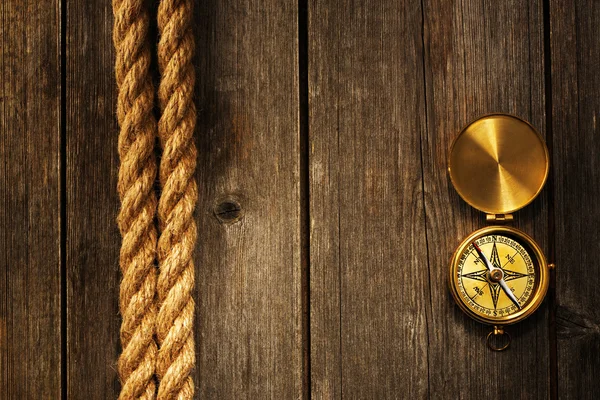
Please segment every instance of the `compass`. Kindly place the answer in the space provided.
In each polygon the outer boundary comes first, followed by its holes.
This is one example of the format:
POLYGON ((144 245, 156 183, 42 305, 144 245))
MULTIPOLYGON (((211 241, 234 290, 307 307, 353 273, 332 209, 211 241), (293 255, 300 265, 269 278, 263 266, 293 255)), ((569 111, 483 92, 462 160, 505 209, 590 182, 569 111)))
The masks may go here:
POLYGON ((505 350, 510 345, 510 336, 503 326, 519 322, 531 315, 542 303, 549 285, 549 269, 554 268, 553 264, 548 264, 542 250, 532 237, 509 224, 513 219, 512 213, 531 203, 542 189, 547 178, 549 169, 548 151, 542 137, 530 124, 514 116, 503 114, 491 114, 473 121, 462 130, 452 144, 449 160, 449 176, 456 190, 467 203, 486 214, 486 221, 492 224, 470 234, 460 243, 451 260, 449 279, 450 291, 461 310, 477 321, 493 326, 493 330, 486 337, 488 348, 497 351, 505 350))

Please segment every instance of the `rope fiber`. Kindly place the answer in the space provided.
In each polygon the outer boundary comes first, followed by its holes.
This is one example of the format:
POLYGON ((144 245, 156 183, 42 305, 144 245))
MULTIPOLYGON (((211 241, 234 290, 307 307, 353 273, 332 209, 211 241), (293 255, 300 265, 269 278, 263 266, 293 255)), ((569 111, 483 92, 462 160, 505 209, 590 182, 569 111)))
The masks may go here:
POLYGON ((122 386, 119 399, 154 399, 156 391, 155 369, 157 354, 157 345, 154 338, 157 310, 155 297, 157 277, 156 264, 157 230, 155 224, 157 201, 154 186, 157 174, 155 147, 157 124, 153 115, 154 99, 154 90, 149 73, 151 58, 148 37, 149 17, 142 0, 113 0, 114 24, 113 39, 116 52, 115 71, 118 90, 117 117, 120 128, 118 140, 118 151, 120 159, 117 188, 121 201, 121 207, 117 221, 122 237, 122 242, 119 261, 123 277, 120 287, 120 311, 122 318, 120 337, 123 350, 118 361, 118 370, 122 386))
POLYGON ((158 255, 159 271, 157 290, 160 306, 157 318, 157 336, 159 347, 157 363, 157 375, 160 382, 158 392, 158 399, 191 399, 194 394, 194 384, 190 374, 195 363, 194 339, 193 335, 194 303, 192 296, 194 285, 194 272, 193 255, 197 234, 194 212, 198 195, 197 185, 194 178, 197 152, 194 140, 194 132, 196 120, 196 110, 193 100, 195 74, 192 62, 195 44, 191 24, 193 12, 193 0, 161 0, 158 9, 158 26, 160 37, 158 45, 158 61, 161 77, 158 93, 161 115, 158 125, 158 133, 162 149, 162 156, 160 164, 159 179, 162 190, 158 205, 158 215, 160 235, 158 241, 158 255))
POLYGON ((122 238, 120 265, 123 277, 120 288, 120 309, 122 320, 120 336, 123 350, 117 364, 122 385, 119 399, 193 399, 194 385, 191 373, 195 363, 193 328, 194 312, 194 266, 192 258, 197 235, 194 214, 198 193, 194 178, 197 152, 194 142, 196 111, 193 101, 195 75, 192 63, 194 39, 191 27, 193 0, 161 0, 158 9, 158 26, 160 37, 158 45, 158 62, 161 75, 158 94, 161 116, 157 125, 153 112, 155 94, 149 73, 151 58, 148 33, 149 15, 144 0, 113 0, 114 24, 113 39, 116 52, 115 74, 118 88, 117 115, 120 128, 118 144, 120 164, 117 188, 121 201, 118 223, 122 238), (158 174, 155 145, 158 135, 162 153, 158 174), (158 175, 161 193, 158 202, 154 185, 158 175))

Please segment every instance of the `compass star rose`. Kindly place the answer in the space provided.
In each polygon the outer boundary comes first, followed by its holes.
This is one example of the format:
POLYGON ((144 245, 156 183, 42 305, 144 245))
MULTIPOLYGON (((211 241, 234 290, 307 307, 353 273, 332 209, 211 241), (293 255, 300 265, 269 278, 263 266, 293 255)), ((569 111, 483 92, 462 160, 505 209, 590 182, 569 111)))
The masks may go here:
POLYGON ((494 306, 494 310, 496 310, 499 296, 501 289, 500 285, 497 283, 492 283, 490 286, 491 289, 490 292, 494 306))
MULTIPOLYGON (((481 281, 489 284, 490 288, 490 295, 495 309, 496 309, 501 289, 499 283, 488 281, 488 269, 484 267, 483 269, 461 275, 465 278, 481 281)), ((494 241, 490 258, 490 263, 496 268, 503 270, 503 277, 504 281, 509 281, 526 277, 529 275, 507 269, 506 264, 502 267, 495 240, 494 241)))
POLYGON ((494 267, 498 268, 502 268, 496 245, 496 243, 494 240, 492 250, 490 261, 494 267))

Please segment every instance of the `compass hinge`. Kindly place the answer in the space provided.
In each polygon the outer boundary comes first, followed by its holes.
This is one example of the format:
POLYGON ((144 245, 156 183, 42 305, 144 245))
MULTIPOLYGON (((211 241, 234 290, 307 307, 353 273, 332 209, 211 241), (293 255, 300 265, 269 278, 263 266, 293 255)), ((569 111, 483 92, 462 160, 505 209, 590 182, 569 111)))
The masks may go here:
POLYGON ((511 214, 486 214, 486 221, 491 222, 497 222, 499 223, 511 221, 513 220, 513 215, 511 214))

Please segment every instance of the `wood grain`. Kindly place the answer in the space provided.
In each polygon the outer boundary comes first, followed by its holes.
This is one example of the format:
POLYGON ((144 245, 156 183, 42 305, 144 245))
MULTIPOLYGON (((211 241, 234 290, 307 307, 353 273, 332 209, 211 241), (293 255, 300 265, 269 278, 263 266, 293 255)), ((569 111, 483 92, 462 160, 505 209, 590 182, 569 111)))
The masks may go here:
MULTIPOLYGON (((427 102, 427 130, 422 141, 429 266, 430 270, 431 302, 428 322, 430 398, 456 398, 471 399, 494 398, 547 398, 549 391, 549 340, 546 304, 542 306, 533 317, 513 327, 506 328, 514 336, 510 349, 503 353, 493 353, 486 348, 484 340, 490 328, 473 321, 460 311, 449 294, 446 282, 447 270, 452 254, 462 239, 472 231, 485 226, 485 215, 467 205, 454 190, 447 175, 447 155, 452 141, 463 126, 473 119, 490 112, 506 112, 525 118, 544 135, 545 121, 543 37, 543 17, 542 2, 490 1, 460 1, 425 0, 424 28, 427 102)), ((515 225, 531 235, 547 251, 547 225, 548 215, 547 194, 544 190, 533 203, 515 214, 515 225)))
POLYGON ((554 211, 556 223, 556 275, 557 309, 556 316, 558 347, 557 355, 558 397, 562 399, 593 399, 599 397, 598 380, 600 373, 600 321, 598 281, 600 274, 600 262, 597 256, 600 251, 600 208, 597 200, 600 195, 600 148, 598 120, 600 116, 600 78, 597 71, 600 61, 600 44, 598 40, 598 27, 600 23, 600 3, 592 1, 572 1, 566 2, 550 1, 552 97, 552 118, 555 180, 554 189, 554 211))
POLYGON ((426 309, 429 301, 429 294, 420 151, 420 135, 425 129, 420 2, 361 1, 335 6, 335 2, 310 1, 309 6, 310 195, 311 239, 311 378, 313 398, 424 398, 428 393, 426 309))
POLYGON ((300 177, 297 3, 266 1, 212 0, 199 7, 195 25, 197 34, 198 118, 197 134, 199 153, 197 178, 200 192, 197 214, 199 237, 196 259, 198 297, 196 338, 198 355, 196 377, 199 398, 230 399, 254 399, 258 398, 293 399, 302 396, 302 339, 300 233, 300 177))
POLYGON ((33 1, 1 1, 0 6, 0 71, 2 78, 0 85, 0 399, 59 398, 61 391, 60 371, 61 367, 60 290, 60 180, 59 173, 60 157, 60 48, 58 3, 54 1, 43 4, 33 1))
MULTIPOLYGON (((271 398, 388 398, 533 399, 537 398, 592 399, 600 397, 595 378, 600 374, 600 315, 597 309, 600 241, 599 173, 600 45, 597 40, 600 6, 591 0, 549 1, 549 30, 544 31, 543 1, 413 0, 309 1, 306 27, 295 2, 208 0, 195 10, 198 124, 199 237, 196 254, 197 306, 196 335, 198 364, 194 374, 199 398, 238 399, 271 398), (485 225, 484 215, 462 202, 447 178, 447 151, 462 125, 488 112, 509 112, 530 121, 548 140, 553 155, 552 185, 516 216, 515 225, 533 236, 546 252, 555 247, 557 310, 549 314, 546 302, 533 317, 508 329, 514 338, 509 352, 498 354, 487 351, 483 339, 489 328, 472 321, 454 305, 445 281, 449 260, 456 246, 470 232, 485 225), (305 274, 310 273, 310 366, 306 357, 303 293, 305 274), (308 111, 301 102, 308 73, 308 111), (306 150, 301 124, 307 119, 309 134, 306 150), (308 210, 310 238, 303 236, 308 210), (557 345, 549 342, 556 327, 557 345), (552 54, 544 52, 545 37, 552 54), (308 173, 309 194, 303 185, 308 173)), ((47 3, 8 0, 0 5, 0 398, 116 398, 120 390, 115 365, 120 350, 118 302, 120 237, 116 222, 119 203, 116 186, 118 168, 111 2, 65 0, 47 3), (65 43, 63 93, 61 98, 61 38, 65 43), (66 288, 61 286, 61 255, 66 269, 66 288), (61 321, 61 302, 65 309, 66 321, 61 321), (61 350, 61 334, 68 346, 61 350)))
MULTIPOLYGON (((195 376, 199 397, 229 399, 265 397, 292 398, 300 396, 302 367, 300 290, 299 163, 296 7, 271 5, 269 13, 263 13, 264 5, 217 1, 205 3, 196 13, 198 56, 198 127, 200 204, 197 213, 199 236, 196 257, 198 302, 196 328, 198 360, 195 376), (230 200, 242 210, 232 210, 221 205, 230 200), (217 217, 213 211, 220 205, 217 217)), ((110 4, 69 2, 67 48, 67 125, 67 196, 69 229, 67 243, 69 326, 69 395, 80 397, 84 394, 97 398, 114 398, 119 390, 115 365, 119 350, 118 286, 120 279, 118 267, 119 236, 115 220, 119 204, 116 192, 117 152, 118 131, 114 117, 113 49, 110 35, 112 17, 110 4)))
POLYGON ((110 1, 85 1, 67 0, 66 5, 66 25, 64 32, 66 36, 66 97, 65 101, 66 125, 66 216, 67 322, 67 394, 69 398, 116 399, 120 389, 116 368, 116 361, 120 351, 119 338, 120 320, 118 306, 120 274, 118 262, 120 236, 116 222, 119 200, 116 190, 118 163, 117 145, 118 131, 116 120, 116 87, 113 70, 114 58, 112 39, 112 10, 110 1))

